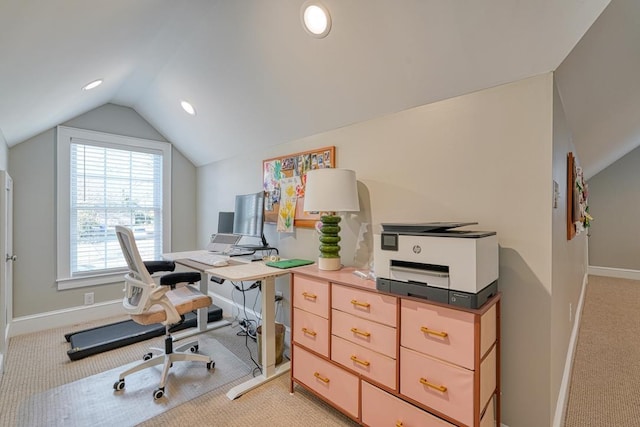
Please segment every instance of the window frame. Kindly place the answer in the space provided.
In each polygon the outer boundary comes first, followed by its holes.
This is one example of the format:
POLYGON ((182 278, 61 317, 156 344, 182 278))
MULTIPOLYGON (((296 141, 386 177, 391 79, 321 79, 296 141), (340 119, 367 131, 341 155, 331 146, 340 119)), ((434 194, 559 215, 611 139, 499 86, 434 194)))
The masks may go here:
POLYGON ((71 192, 70 148, 73 140, 95 143, 97 145, 131 151, 154 151, 162 154, 162 183, 163 199, 162 208, 163 212, 162 225, 162 250, 164 254, 171 251, 171 153, 171 143, 63 126, 58 126, 56 130, 56 243, 57 247, 56 266, 56 281, 58 290, 70 289, 121 282, 126 268, 114 272, 94 274, 90 273, 73 276, 71 272, 71 244, 70 240, 71 192))

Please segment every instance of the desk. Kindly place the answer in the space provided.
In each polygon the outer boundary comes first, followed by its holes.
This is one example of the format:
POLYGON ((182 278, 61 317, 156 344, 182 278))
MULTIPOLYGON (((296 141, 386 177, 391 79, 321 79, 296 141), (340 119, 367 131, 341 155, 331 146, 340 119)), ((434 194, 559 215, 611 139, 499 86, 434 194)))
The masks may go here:
MULTIPOLYGON (((261 352, 262 374, 234 387, 227 393, 227 397, 232 400, 270 380, 290 371, 290 362, 286 361, 276 367, 275 303, 275 278, 289 273, 290 271, 267 266, 262 262, 241 262, 241 260, 233 259, 239 263, 223 267, 214 267, 206 266, 205 273, 230 281, 261 280, 262 328, 261 352)), ((204 265, 188 259, 189 257, 203 252, 185 252, 162 255, 167 259, 171 259, 180 264, 199 269, 204 265)), ((204 292, 207 292, 208 280, 201 280, 201 291, 205 282, 204 292)), ((200 312, 198 320, 200 323, 200 312)))

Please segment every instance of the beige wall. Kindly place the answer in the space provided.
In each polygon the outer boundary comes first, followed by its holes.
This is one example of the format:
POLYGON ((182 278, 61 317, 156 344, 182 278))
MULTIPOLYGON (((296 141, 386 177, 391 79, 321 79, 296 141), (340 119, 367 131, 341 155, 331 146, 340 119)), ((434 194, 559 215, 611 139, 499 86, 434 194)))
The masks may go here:
MULTIPOLYGON (((14 252, 19 256, 14 265, 13 316, 17 317, 74 307, 82 305, 85 291, 95 292, 95 303, 120 299, 122 295, 122 283, 59 291, 56 286, 55 193, 55 130, 51 129, 35 137, 16 145, 9 150, 9 172, 14 181, 14 252)), ((184 250, 195 247, 195 167, 176 150, 172 149, 173 161, 172 184, 177 197, 172 199, 172 233, 174 250, 184 250)), ((69 121, 63 125, 161 141, 166 140, 132 109, 108 104, 69 121)))
MULTIPOLYGON (((513 427, 540 427, 551 419, 555 407, 556 367, 564 363, 561 353, 552 355, 552 229, 557 218, 551 213, 552 183, 554 173, 553 86, 551 73, 533 78, 420 107, 291 142, 233 159, 198 168, 198 237, 201 247, 217 224, 216 210, 232 210, 234 194, 260 190, 262 159, 330 145, 336 146, 338 166, 357 171, 362 211, 347 218, 343 232, 342 262, 347 265, 358 264, 352 255, 357 247, 372 250, 367 239, 357 242, 358 230, 369 222, 377 233, 381 222, 478 221, 477 229, 497 231, 500 248, 500 288, 503 293, 502 332, 503 423, 513 427)), ((269 241, 278 246, 284 256, 315 259, 317 244, 315 232, 299 228, 292 234, 279 235, 269 226, 269 241)), ((211 288, 225 296, 229 291, 227 285, 211 288)), ((567 341, 553 340, 561 349, 559 353, 566 351, 567 341)), ((562 282, 569 273, 558 270, 556 278, 562 282)))
MULTIPOLYGON (((552 278, 553 288, 550 311, 550 356, 549 360, 550 368, 550 407, 553 408, 558 398, 563 377, 568 348, 567 344, 570 340, 583 282, 587 268, 587 240, 586 233, 582 233, 570 241, 567 241, 567 153, 572 152, 576 155, 560 98, 557 90, 554 85, 553 148, 553 180, 559 184, 559 197, 557 207, 552 209, 552 255, 552 278)), ((553 417, 559 415, 553 413, 549 414, 553 417)), ((549 204, 554 203, 551 198, 549 204)))
POLYGON ((604 267, 618 269, 640 270, 640 223, 638 219, 640 210, 640 148, 636 148, 588 180, 589 196, 589 208, 594 220, 589 231, 589 264, 593 267, 604 267))

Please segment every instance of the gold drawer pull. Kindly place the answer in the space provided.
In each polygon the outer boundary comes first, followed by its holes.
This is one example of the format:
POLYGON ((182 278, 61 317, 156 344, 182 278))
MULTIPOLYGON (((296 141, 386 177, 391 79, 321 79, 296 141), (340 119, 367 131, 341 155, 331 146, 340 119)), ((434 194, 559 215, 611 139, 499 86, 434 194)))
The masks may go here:
POLYGON ((355 355, 351 355, 350 358, 353 361, 364 366, 369 366, 370 364, 370 362, 358 359, 355 355))
POLYGON ((403 422, 401 421, 397 421, 395 425, 397 426, 395 427, 403 427, 403 422))
POLYGON ((362 331, 354 327, 355 328, 351 328, 351 332, 367 337, 369 337, 371 334, 368 332, 362 331))
POLYGON ((303 297, 310 299, 314 299, 314 301, 317 297, 317 295, 309 293, 307 293, 306 291, 302 293, 303 297))
POLYGON ((308 329, 305 327, 303 327, 302 330, 303 333, 306 334, 316 337, 317 333, 313 331, 308 329))
POLYGON ((321 376, 320 373, 316 372, 314 373, 314 377, 315 377, 325 383, 329 383, 331 379, 321 376))
POLYGON ((370 306, 370 303, 362 302, 356 301, 358 300, 353 299, 352 301, 351 299, 351 304, 362 307, 367 308, 371 307, 370 306))
POLYGON ((448 333, 443 331, 442 332, 429 329, 429 328, 423 326, 419 329, 424 333, 425 333, 442 337, 444 338, 448 336, 448 333))
POLYGON ((437 390, 444 393, 445 392, 447 391, 447 387, 442 385, 438 385, 431 383, 426 379, 424 378, 420 378, 420 383, 427 386, 437 390))

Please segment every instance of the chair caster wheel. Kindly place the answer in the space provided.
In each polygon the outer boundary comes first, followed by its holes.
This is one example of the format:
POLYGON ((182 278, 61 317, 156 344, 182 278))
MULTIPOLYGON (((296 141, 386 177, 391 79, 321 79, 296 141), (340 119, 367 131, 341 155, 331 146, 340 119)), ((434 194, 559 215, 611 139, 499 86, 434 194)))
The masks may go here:
POLYGON ((195 345, 191 347, 190 350, 192 353, 196 353, 198 351, 199 347, 198 345, 195 345))
POLYGON ((216 362, 212 361, 206 364, 207 369, 210 370, 214 368, 215 367, 215 363, 216 362))
POLYGON ((164 393, 164 388, 159 388, 155 390, 154 389, 153 396, 154 400, 157 400, 163 397, 164 393))
POLYGON ((125 386, 125 382, 122 378, 122 380, 119 380, 113 384, 113 388, 117 391, 123 390, 125 386))
POLYGON ((149 352, 150 353, 146 353, 143 357, 143 359, 144 361, 149 360, 153 357, 153 353, 149 352))

